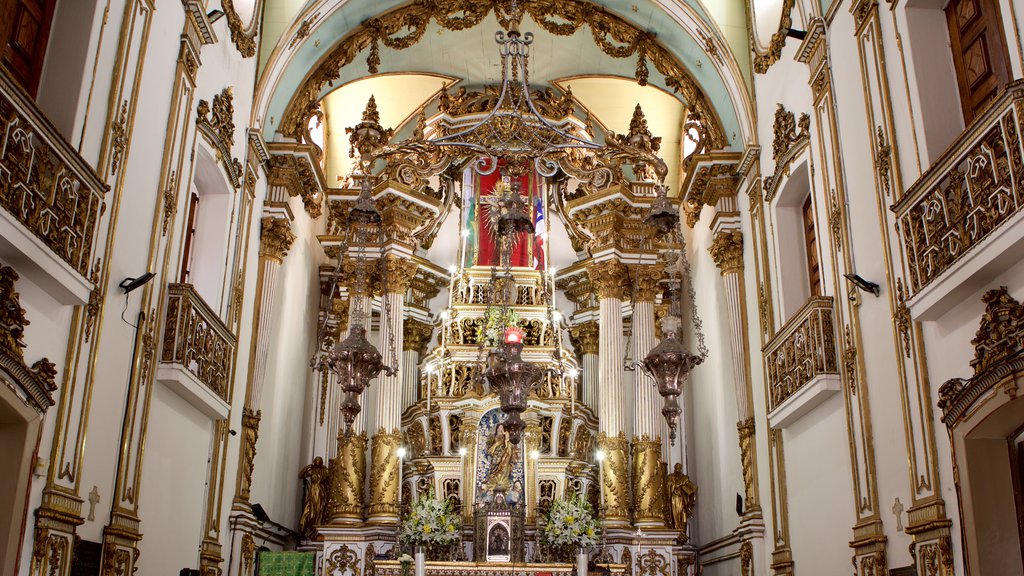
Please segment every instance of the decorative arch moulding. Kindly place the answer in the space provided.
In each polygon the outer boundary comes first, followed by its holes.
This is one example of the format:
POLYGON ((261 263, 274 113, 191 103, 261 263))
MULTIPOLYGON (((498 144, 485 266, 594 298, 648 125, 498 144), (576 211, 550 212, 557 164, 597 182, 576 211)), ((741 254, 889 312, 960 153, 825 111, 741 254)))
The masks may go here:
MULTIPOLYGON (((459 31, 477 26, 493 11, 500 25, 507 29, 513 22, 503 0, 420 0, 368 20, 343 39, 323 58, 297 89, 287 107, 279 129, 286 136, 298 138, 303 134, 307 120, 315 112, 325 86, 332 86, 340 77, 340 70, 354 61, 362 51, 369 49, 366 59, 370 74, 377 74, 381 63, 379 49, 381 44, 396 51, 412 47, 422 39, 431 21, 448 31, 459 31)), ((691 113, 707 125, 709 149, 723 149, 728 143, 722 123, 700 86, 677 58, 658 42, 655 35, 638 28, 602 7, 585 0, 536 0, 521 7, 543 30, 558 36, 571 36, 584 26, 589 26, 595 44, 607 55, 613 58, 637 57, 635 78, 642 87, 648 84, 651 63, 665 78, 666 86, 674 92, 682 95, 691 113)))

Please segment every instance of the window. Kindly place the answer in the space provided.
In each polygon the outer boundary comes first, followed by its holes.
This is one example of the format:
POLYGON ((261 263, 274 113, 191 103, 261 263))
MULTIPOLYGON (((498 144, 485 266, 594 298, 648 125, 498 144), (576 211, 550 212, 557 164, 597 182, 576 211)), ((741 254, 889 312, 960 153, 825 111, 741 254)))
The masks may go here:
POLYGON ((1009 62, 1000 12, 997 0, 950 0, 945 10, 954 65, 965 123, 970 123, 1000 91, 1008 82, 1010 75, 1009 62))
POLYGON ((56 0, 0 0, 0 36, 3 40, 2 64, 14 79, 35 97, 38 88, 56 0))
POLYGON ((807 195, 802 207, 802 216, 809 287, 811 297, 822 296, 820 263, 818 257, 817 240, 815 227, 813 206, 811 196, 807 195))

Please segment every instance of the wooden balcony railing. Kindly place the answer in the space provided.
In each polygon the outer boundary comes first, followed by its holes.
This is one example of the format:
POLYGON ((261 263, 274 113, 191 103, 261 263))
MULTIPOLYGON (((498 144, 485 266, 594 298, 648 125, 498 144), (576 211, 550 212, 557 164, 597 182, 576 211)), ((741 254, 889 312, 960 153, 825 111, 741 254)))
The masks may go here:
POLYGON ((768 383, 770 391, 770 410, 774 409, 815 377, 822 374, 838 374, 837 353, 833 315, 833 297, 814 297, 809 300, 765 347, 768 383))
POLYGON ((1019 212, 1024 204, 1024 153, 1022 149, 1021 132, 1024 127, 1024 81, 1014 83, 978 118, 908 190, 906 194, 892 207, 897 216, 899 232, 907 256, 910 294, 916 294, 967 254, 993 232, 1019 212))
POLYGON ((103 198, 107 188, 84 159, 70 146, 37 108, 32 100, 5 73, 0 73, 0 205, 62 260, 84 277, 88 278, 99 220, 104 207, 103 198))
POLYGON ((228 401, 229 386, 236 349, 236 340, 228 328, 203 300, 191 284, 169 284, 161 363, 180 365, 222 399, 228 401))

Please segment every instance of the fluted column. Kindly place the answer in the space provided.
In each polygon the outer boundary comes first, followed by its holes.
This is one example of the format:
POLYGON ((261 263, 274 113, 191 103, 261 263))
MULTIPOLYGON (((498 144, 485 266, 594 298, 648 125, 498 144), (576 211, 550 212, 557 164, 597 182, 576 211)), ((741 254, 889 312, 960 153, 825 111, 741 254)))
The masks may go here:
MULTIPOLYGON (((662 419, 659 409, 662 403, 654 382, 646 373, 639 369, 635 371, 636 379, 633 425, 632 472, 635 520, 636 526, 663 527, 665 510, 661 457, 662 449, 661 424, 662 419)), ((634 276, 635 287, 632 300, 633 358, 640 362, 655 345, 654 303, 663 273, 663 265, 643 265, 635 267, 634 276)))
POLYGON ((402 383, 402 397, 401 408, 402 412, 417 401, 419 376, 419 361, 421 352, 432 336, 433 327, 429 324, 412 318, 406 318, 404 321, 402 347, 403 352, 401 377, 402 383))
POLYGON ((598 355, 599 349, 599 330, 597 321, 588 321, 573 327, 570 332, 572 343, 580 355, 582 368, 581 379, 581 402, 593 410, 597 408, 598 377, 600 368, 598 355))
MULTIPOLYGON (((370 492, 369 523, 388 524, 397 523, 399 510, 398 485, 400 481, 397 451, 400 445, 401 375, 400 371, 390 374, 382 372, 378 378, 377 400, 374 406, 377 430, 372 440, 371 455, 372 463, 370 492)), ((409 258, 389 253, 385 257, 386 291, 382 308, 380 349, 386 363, 392 362, 391 354, 403 343, 405 294, 419 266, 409 258)))
POLYGON ((737 426, 745 493, 746 509, 750 512, 759 512, 758 491, 755 459, 756 455, 752 401, 747 371, 748 365, 745 324, 746 313, 743 298, 743 234, 737 229, 723 229, 718 231, 709 250, 723 277, 728 314, 731 355, 734 377, 738 421, 737 426))
POLYGON ((261 415, 260 406, 270 339, 270 325, 279 269, 288 250, 295 237, 286 218, 262 217, 259 259, 253 323, 252 346, 249 359, 248 374, 242 420, 242 430, 238 473, 236 482, 235 505, 246 512, 248 508, 258 432, 261 415))
POLYGON ((601 463, 602 495, 606 525, 626 525, 629 520, 629 505, 628 442, 624 434, 622 380, 622 298, 628 294, 629 288, 625 266, 617 260, 606 260, 591 265, 589 272, 591 280, 598 293, 599 303, 599 341, 598 412, 599 423, 598 445, 605 455, 601 463))

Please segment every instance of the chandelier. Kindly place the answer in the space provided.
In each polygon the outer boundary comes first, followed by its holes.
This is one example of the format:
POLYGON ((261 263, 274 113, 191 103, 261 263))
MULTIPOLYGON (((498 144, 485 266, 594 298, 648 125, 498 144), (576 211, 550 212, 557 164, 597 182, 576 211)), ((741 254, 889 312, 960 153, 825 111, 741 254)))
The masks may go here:
POLYGON ((679 210, 667 197, 667 187, 659 185, 649 213, 644 221, 662 240, 678 245, 678 252, 667 250, 663 253, 669 273, 669 314, 662 322, 663 338, 642 360, 626 367, 639 367, 653 380, 664 401, 662 411, 670 430, 670 441, 674 446, 677 435, 678 417, 681 411, 678 400, 691 371, 705 360, 708 352, 704 340, 701 322, 697 312, 690 268, 685 253, 685 240, 679 229, 679 210), (697 337, 697 354, 690 353, 683 344, 680 332, 682 327, 682 294, 685 281, 691 317, 691 322, 697 337))

